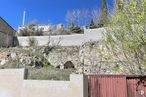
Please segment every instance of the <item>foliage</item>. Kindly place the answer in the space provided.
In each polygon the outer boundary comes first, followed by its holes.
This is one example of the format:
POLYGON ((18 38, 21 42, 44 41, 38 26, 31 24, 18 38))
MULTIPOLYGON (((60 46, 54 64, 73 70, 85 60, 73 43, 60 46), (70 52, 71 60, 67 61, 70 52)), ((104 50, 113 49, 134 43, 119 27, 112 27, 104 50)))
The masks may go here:
POLYGON ((38 40, 37 42, 36 38, 32 37, 30 37, 29 36, 28 41, 29 46, 37 46, 38 44, 38 40))
POLYGON ((72 21, 69 28, 69 29, 72 33, 72 31, 75 27, 75 25, 72 21))
POLYGON ((99 22, 99 20, 101 16, 100 15, 100 11, 98 11, 98 10, 94 8, 95 9, 93 9, 89 11, 89 9, 76 9, 68 11, 66 15, 66 19, 68 24, 68 26, 70 30, 74 29, 74 27, 89 26, 90 26, 90 25, 92 18, 96 27, 99 22))
POLYGON ((66 69, 62 70, 58 68, 56 68, 50 65, 51 66, 41 68, 39 69, 33 69, 29 68, 28 71, 28 77, 26 78, 30 79, 34 79, 37 80, 35 79, 40 80, 69 80, 70 73, 71 74, 76 71, 73 69, 66 69))
POLYGON ((108 16, 108 12, 106 0, 102 0, 102 11, 100 17, 99 24, 98 22, 98 27, 102 27, 106 25, 109 21, 108 16))
POLYGON ((66 29, 57 29, 53 31, 52 34, 53 35, 67 35, 72 34, 66 29))
POLYGON ((42 29, 39 28, 37 23, 33 22, 27 25, 28 26, 22 27, 20 30, 19 28, 19 32, 18 35, 21 36, 42 36, 43 34, 43 33, 42 29))
POLYGON ((67 12, 66 17, 67 22, 69 26, 73 25, 71 24, 74 23, 74 25, 78 26, 78 27, 87 25, 87 23, 88 23, 90 19, 89 20, 90 15, 89 14, 89 10, 87 9, 73 9, 75 10, 71 10, 67 12))
POLYGON ((75 27, 71 29, 71 33, 82 33, 84 31, 79 27, 75 27))
POLYGON ((91 21, 89 28, 92 29, 97 28, 94 23, 94 20, 92 18, 91 21))
POLYGON ((107 54, 110 58, 111 57, 109 61, 114 61, 119 62, 123 65, 121 66, 125 66, 124 71, 124 72, 128 71, 129 74, 144 74, 146 71, 146 66, 145 68, 146 60, 146 39, 144 36, 144 35, 146 32, 146 0, 132 0, 123 2, 122 3, 122 10, 118 11, 116 15, 113 18, 111 22, 108 27, 107 32, 105 35, 105 38, 103 42, 103 47, 102 52, 103 50, 106 56, 107 54))

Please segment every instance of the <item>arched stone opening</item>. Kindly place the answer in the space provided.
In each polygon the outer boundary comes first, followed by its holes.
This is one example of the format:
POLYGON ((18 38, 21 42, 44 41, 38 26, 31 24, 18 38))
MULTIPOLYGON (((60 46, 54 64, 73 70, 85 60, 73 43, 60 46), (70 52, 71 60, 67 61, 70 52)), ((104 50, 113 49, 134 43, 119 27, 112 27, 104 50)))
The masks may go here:
POLYGON ((60 69, 64 69, 75 68, 74 64, 70 61, 65 62, 61 67, 60 65, 60 69))

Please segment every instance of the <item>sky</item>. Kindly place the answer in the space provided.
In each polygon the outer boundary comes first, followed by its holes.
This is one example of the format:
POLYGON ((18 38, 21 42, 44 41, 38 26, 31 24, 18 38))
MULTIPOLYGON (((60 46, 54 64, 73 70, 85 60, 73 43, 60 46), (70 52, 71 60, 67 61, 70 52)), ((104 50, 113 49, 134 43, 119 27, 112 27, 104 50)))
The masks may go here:
MULTIPOLYGON (((0 16, 10 24, 13 28, 17 30, 18 26, 21 26, 22 24, 22 20, 24 9, 26 12, 26 17, 25 24, 27 24, 34 20, 41 24, 46 24, 50 22, 53 24, 59 24, 61 23, 66 24, 66 15, 67 11, 75 9, 87 9, 91 10, 96 8, 97 10, 101 10, 102 0, 1 0, 0 5, 0 16)), ((107 0, 107 5, 110 7, 108 8, 112 8, 113 4, 113 0, 107 0)))

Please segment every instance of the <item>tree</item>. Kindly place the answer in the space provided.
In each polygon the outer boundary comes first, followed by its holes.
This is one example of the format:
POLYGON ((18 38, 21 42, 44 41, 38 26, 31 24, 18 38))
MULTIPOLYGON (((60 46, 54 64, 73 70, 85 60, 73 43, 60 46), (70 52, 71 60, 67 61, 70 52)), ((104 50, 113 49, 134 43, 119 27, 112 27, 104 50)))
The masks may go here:
POLYGON ((146 39, 144 36, 144 35, 146 32, 146 0, 132 0, 126 1, 128 0, 120 2, 124 5, 122 5, 122 10, 118 11, 116 15, 113 18, 107 29, 106 28, 107 32, 103 41, 103 45, 102 52, 104 52, 104 57, 106 54, 106 60, 111 61, 115 61, 119 63, 122 68, 119 68, 120 71, 121 69, 124 73, 133 74, 145 74, 146 72, 146 39))
POLYGON ((88 9, 74 9, 76 10, 71 10, 67 12, 66 16, 66 20, 69 26, 73 25, 71 24, 74 23, 74 25, 78 27, 84 26, 88 25, 86 24, 90 22, 90 15, 88 14, 90 14, 88 9))
POLYGON ((90 27, 88 28, 92 29, 96 28, 95 23, 94 25, 94 21, 95 20, 91 19, 90 27))
POLYGON ((117 6, 117 11, 121 11, 122 9, 123 3, 122 5, 123 0, 116 0, 116 6, 117 4, 116 8, 117 6))
POLYGON ((74 23, 72 21, 69 28, 70 31, 72 32, 72 31, 75 27, 74 23))
POLYGON ((100 11, 96 9, 92 9, 91 13, 91 17, 94 21, 94 23, 97 27, 100 20, 101 12, 102 11, 100 11))
POLYGON ((108 23, 109 21, 108 16, 108 12, 106 0, 102 0, 102 9, 99 23, 99 25, 98 23, 99 27, 101 27, 108 23))

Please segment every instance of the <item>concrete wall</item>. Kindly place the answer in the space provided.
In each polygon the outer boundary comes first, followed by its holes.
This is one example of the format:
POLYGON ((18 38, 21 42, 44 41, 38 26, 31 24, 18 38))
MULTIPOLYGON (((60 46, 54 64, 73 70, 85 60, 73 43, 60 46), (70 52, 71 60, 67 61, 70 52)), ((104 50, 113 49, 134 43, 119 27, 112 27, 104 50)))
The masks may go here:
POLYGON ((85 42, 92 41, 98 41, 102 39, 104 35, 104 33, 107 31, 103 28, 99 28, 97 29, 86 29, 84 33, 85 42))
MULTIPOLYGON (((57 45, 55 44, 59 45, 58 44, 62 46, 77 45, 81 45, 84 39, 83 35, 81 34, 77 34, 73 35, 63 35, 49 36, 33 36, 36 40, 37 38, 38 46, 48 45, 47 44, 49 41, 50 43, 50 45, 57 45)), ((19 44, 22 46, 29 46, 28 41, 28 39, 31 37, 18 37, 19 44)))
POLYGON ((6 69, 8 70, 2 69, 4 70, 0 70, 0 97, 88 97, 87 79, 86 78, 84 75, 78 75, 74 74, 70 76, 70 81, 56 81, 32 80, 25 80, 24 77, 24 69, 6 69), (85 87, 87 88, 84 88, 85 87))
MULTIPOLYGON (((86 42, 91 41, 99 41, 103 36, 104 31, 105 33, 105 29, 101 28, 97 28, 99 29, 86 29, 84 30, 84 34, 80 34, 64 35, 48 36, 34 36, 34 38, 36 38, 38 42, 38 46, 46 45, 50 40, 51 44, 58 44, 56 43, 60 42, 59 45, 64 46, 79 46, 86 42)), ((30 37, 18 37, 19 43, 21 46, 28 46, 28 38, 30 37)))
POLYGON ((22 70, 18 70, 16 69, 12 70, 6 69, 8 70, 2 69, 4 70, 0 70, 0 97, 20 97, 21 93, 22 86, 23 84, 24 70, 20 69, 22 70))

